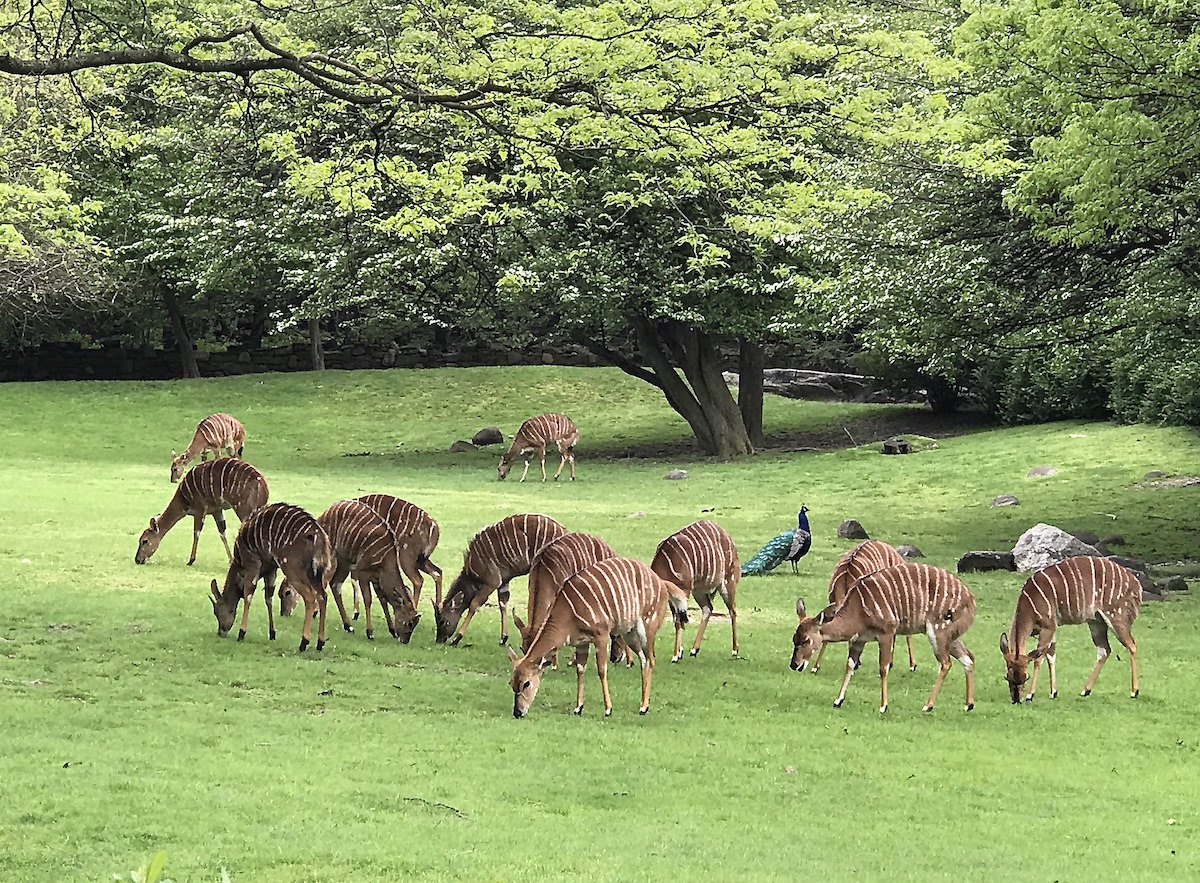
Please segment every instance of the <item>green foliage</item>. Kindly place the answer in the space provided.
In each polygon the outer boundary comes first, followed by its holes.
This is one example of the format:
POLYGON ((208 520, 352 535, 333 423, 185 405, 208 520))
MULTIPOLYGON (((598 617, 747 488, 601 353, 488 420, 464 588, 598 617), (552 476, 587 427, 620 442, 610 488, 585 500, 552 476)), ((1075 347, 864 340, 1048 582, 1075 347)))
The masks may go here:
POLYGON ((795 597, 823 598, 835 558, 851 544, 834 537, 837 521, 852 515, 885 541, 914 542, 940 567, 970 548, 1004 548, 1035 520, 1126 535, 1130 554, 1160 562, 1194 555, 1195 488, 1137 489, 1147 468, 1185 475, 1195 464, 1193 431, 1072 422, 940 438, 936 449, 897 458, 878 455, 856 424, 920 409, 767 400, 768 434, 853 426, 862 448, 831 453, 770 453, 733 464, 684 455, 654 461, 621 456, 632 444, 674 445, 685 427, 649 388, 613 370, 443 369, 244 377, 202 382, 0 384, 0 409, 21 418, 0 423, 0 584, 10 588, 1 634, 1 779, 14 798, 0 804, 5 880, 106 879, 134 857, 166 849, 175 880, 216 880, 223 865, 235 880, 662 880, 684 876, 789 879, 813 861, 813 843, 848 843, 820 858, 822 879, 993 877, 998 867, 1025 877, 1167 879, 1193 876, 1189 812, 1200 778, 1193 754, 1195 597, 1145 607, 1136 625, 1143 691, 1136 703, 1126 698, 1127 659, 1111 659, 1090 699, 1072 695, 1095 660, 1085 628, 1062 628, 1057 649, 1063 698, 1010 707, 995 638, 1010 619, 1018 574, 969 575, 980 609, 966 642, 977 655, 978 708, 961 712, 962 672, 951 672, 935 713, 919 712, 934 675, 928 651, 918 643, 918 672, 892 671, 890 712, 880 717, 871 649, 842 709, 832 709, 842 655, 832 648, 818 677, 787 671, 795 597), (744 580, 737 590, 742 661, 729 659, 728 622, 715 617, 700 655, 673 666, 664 659, 670 630, 660 633, 651 714, 636 715, 637 671, 612 670, 613 716, 601 718, 595 674, 587 673, 587 711, 575 718, 573 672, 548 672, 529 718, 515 722, 494 606, 482 609, 460 647, 434 645, 428 611, 410 646, 336 631, 322 654, 297 654, 298 621, 281 621, 279 642, 269 643, 259 600, 245 642, 217 639, 205 588, 227 565, 211 522, 202 534, 196 566, 187 568, 188 524, 179 525, 145 567, 131 562, 139 530, 168 502, 167 457, 212 410, 233 410, 248 426, 247 457, 268 475, 273 497, 318 510, 340 497, 388 489, 427 507, 443 526, 436 560, 452 578, 464 545, 477 528, 513 511, 541 511, 602 536, 622 552, 648 559, 660 537, 699 517, 717 517, 746 551, 793 525, 798 502, 809 505, 815 540, 800 572, 744 580), (450 456, 448 442, 493 422, 510 436, 522 418, 560 403, 581 425, 577 482, 496 482, 494 450, 450 456), (1024 479, 1025 470, 1044 461, 1059 467, 1053 481, 1024 479), (964 837, 946 838, 948 787, 964 837), (988 508, 999 492, 1017 492, 1022 507, 988 508), (676 464, 690 469, 687 482, 660 480, 676 464), (1095 843, 1137 842, 1138 850, 1096 850, 1095 843), (903 807, 876 814, 865 828, 863 807, 903 807))
POLYGON ((1060 346, 1030 349, 990 359, 976 371, 972 386, 990 413, 1011 424, 1042 423, 1065 419, 1104 419, 1110 415, 1109 392, 1112 386, 1112 365, 1108 348, 1095 346, 1081 347, 1060 346))
POLYGON ((148 858, 138 871, 130 873, 126 876, 116 874, 112 875, 114 880, 128 880, 134 883, 171 883, 171 881, 162 877, 165 867, 167 856, 166 851, 159 851, 148 858))

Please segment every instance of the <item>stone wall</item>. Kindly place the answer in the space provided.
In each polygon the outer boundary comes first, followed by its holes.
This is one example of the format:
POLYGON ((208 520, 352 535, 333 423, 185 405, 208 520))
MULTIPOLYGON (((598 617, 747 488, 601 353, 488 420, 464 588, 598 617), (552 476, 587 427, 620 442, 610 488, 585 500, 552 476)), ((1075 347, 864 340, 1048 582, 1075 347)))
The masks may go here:
MULTIPOLYGON (((0 381, 63 380, 159 380, 179 378, 182 374, 178 353, 148 348, 128 348, 117 346, 85 349, 77 344, 56 343, 0 355, 0 381)), ((486 345, 471 344, 443 352, 422 347, 357 345, 325 350, 325 362, 328 369, 405 368, 499 365, 599 365, 601 361, 592 354, 575 347, 548 348, 540 347, 519 351, 486 345)), ((196 352, 201 376, 210 377, 258 373, 309 370, 310 362, 308 343, 298 343, 291 346, 256 350, 229 350, 222 352, 196 352)))

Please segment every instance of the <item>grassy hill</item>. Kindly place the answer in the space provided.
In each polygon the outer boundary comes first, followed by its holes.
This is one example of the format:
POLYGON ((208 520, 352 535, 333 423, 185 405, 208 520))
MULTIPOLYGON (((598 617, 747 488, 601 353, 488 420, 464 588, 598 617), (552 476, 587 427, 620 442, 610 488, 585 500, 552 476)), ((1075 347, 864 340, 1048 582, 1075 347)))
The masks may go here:
POLYGON ((1183 879, 1200 872, 1194 713, 1200 693, 1192 673, 1197 621, 1194 597, 1144 606, 1137 624, 1142 697, 1128 699, 1128 659, 1111 658, 1091 698, 1076 696, 1095 656, 1085 628, 1059 631, 1061 699, 1011 707, 996 644, 1022 581, 1017 574, 968 575, 980 612, 965 641, 977 656, 977 710, 962 712, 962 669, 952 671, 933 714, 919 711, 935 672, 928 646, 918 641, 919 671, 892 671, 888 715, 878 715, 875 649, 869 647, 842 709, 832 708, 845 649, 831 647, 820 675, 789 672, 795 597, 823 600, 834 561, 851 543, 835 538, 838 521, 856 517, 877 539, 918 544, 930 563, 949 568, 966 549, 1008 548, 1034 522, 1125 535, 1124 553, 1159 563, 1197 558, 1197 487, 1143 487, 1148 469, 1182 476, 1200 470, 1193 431, 1082 422, 964 432, 930 423, 919 408, 767 400, 766 427, 778 447, 734 463, 697 456, 684 425, 653 389, 607 369, 497 368, 274 375, 168 383, 0 384, 0 581, 6 602, 0 629, 0 863, 5 881, 109 879, 165 848, 171 879, 253 881, 798 879, 1183 879), (661 537, 702 516, 722 522, 747 558, 809 506, 815 541, 800 570, 744 579, 737 592, 742 659, 730 659, 727 619, 713 619, 700 657, 669 664, 670 625, 661 632, 650 715, 637 716, 638 673, 610 670, 615 712, 605 721, 591 665, 584 717, 571 716, 576 678, 565 668, 547 674, 528 719, 516 722, 494 606, 482 610, 459 647, 435 646, 429 606, 410 645, 331 630, 327 649, 298 655, 299 619, 284 620, 272 644, 258 598, 245 642, 218 639, 205 588, 225 573, 226 557, 210 521, 189 569, 190 524, 179 524, 145 567, 132 563, 138 534, 171 498, 167 464, 203 416, 223 409, 247 425, 246 457, 268 476, 273 497, 319 512, 335 500, 384 490, 423 506, 443 529, 436 560, 452 579, 472 533, 511 512, 543 512, 647 561, 661 537), (509 438, 523 418, 551 409, 569 413, 581 429, 577 482, 496 481, 497 449, 449 455, 449 444, 494 424, 509 438), (885 458, 868 442, 903 427, 936 438, 915 455, 885 458), (999 493, 1017 494, 1020 507, 990 508, 999 493), (1038 464, 1056 466, 1053 477, 1025 477, 1038 464), (675 466, 690 470, 687 481, 661 480, 675 466))

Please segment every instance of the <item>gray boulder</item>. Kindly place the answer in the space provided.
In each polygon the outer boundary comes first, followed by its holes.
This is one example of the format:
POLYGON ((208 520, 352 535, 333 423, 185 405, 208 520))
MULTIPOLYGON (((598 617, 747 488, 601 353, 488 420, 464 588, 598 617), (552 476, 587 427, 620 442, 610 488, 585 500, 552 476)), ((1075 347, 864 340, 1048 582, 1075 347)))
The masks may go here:
POLYGON ((503 434, 498 428, 493 426, 484 428, 478 431, 472 438, 471 443, 477 446, 486 446, 496 444, 502 444, 504 440, 503 434))
POLYGON ((1049 465, 1039 465, 1028 470, 1026 474, 1027 477, 1047 477, 1056 474, 1056 468, 1049 465))
POLYGON ((857 520, 849 519, 841 522, 837 529, 837 536, 844 539, 853 539, 864 540, 869 539, 869 535, 863 527, 857 520))
POLYGON ((1149 568, 1146 561, 1139 559, 1117 555, 1109 556, 1111 560, 1136 573, 1149 573, 1149 568))
POLYGON ((666 480, 683 480, 688 478, 688 474, 687 470, 679 469, 674 469, 662 476, 666 480))
POLYGON ((477 450, 476 446, 470 442, 463 440, 457 440, 450 446, 449 451, 451 453, 463 453, 477 450))
POLYGON ((1012 551, 1017 569, 1024 572, 1037 571, 1068 558, 1082 555, 1099 556, 1100 552, 1094 547, 1082 542, 1067 532, 1049 524, 1039 523, 1022 534, 1012 551))
POLYGON ((1020 501, 1016 496, 1009 494, 1003 494, 994 498, 989 505, 992 507, 1013 506, 1020 505, 1020 501))
POLYGON ((1094 547, 1099 544, 1099 537, 1095 532, 1088 530, 1078 530, 1070 532, 1074 537, 1082 542, 1094 547))
POLYGON ((992 571, 1000 570, 1007 571, 1013 571, 1017 569, 1012 552, 998 551, 970 551, 961 556, 957 564, 957 572, 962 573, 992 571))
POLYGON ((907 439, 896 437, 885 440, 882 444, 881 453, 891 455, 907 454, 912 452, 912 445, 907 439))
POLYGON ((923 558, 925 557, 919 548, 911 544, 903 544, 895 547, 898 553, 907 560, 911 560, 915 558, 923 558))
POLYGON ((1113 534, 1100 539, 1099 545, 1108 546, 1123 546, 1127 544, 1124 536, 1120 534, 1113 534))

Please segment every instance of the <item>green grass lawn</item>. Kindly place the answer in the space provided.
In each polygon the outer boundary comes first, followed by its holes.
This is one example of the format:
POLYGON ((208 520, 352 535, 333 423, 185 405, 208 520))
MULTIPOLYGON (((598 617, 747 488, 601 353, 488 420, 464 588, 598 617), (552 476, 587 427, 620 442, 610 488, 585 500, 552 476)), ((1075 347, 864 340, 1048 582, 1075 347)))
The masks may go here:
MULTIPOLYGON (((677 445, 689 432, 653 389, 607 369, 498 368, 276 375, 171 383, 0 384, 0 581, 5 599, 0 644, 0 881, 109 880, 164 848, 173 881, 249 881, 504 880, 1195 879, 1200 870, 1200 760, 1197 756, 1196 598, 1145 605, 1133 631, 1140 645, 1141 698, 1128 699, 1128 657, 1111 658, 1091 698, 1077 697, 1095 654, 1084 627, 1059 631, 1060 699, 1011 707, 997 644, 1022 581, 1017 574, 967 575, 979 613, 965 640, 977 657, 977 710, 962 712, 963 671, 954 668, 932 715, 919 711, 935 673, 927 643, 918 641, 919 671, 893 670, 888 715, 879 715, 875 647, 869 647, 842 709, 832 708, 845 648, 832 646, 819 675, 789 671, 795 596, 822 601, 834 560, 852 544, 835 538, 838 521, 856 517, 878 539, 921 546, 927 562, 950 568, 966 549, 1006 549, 1034 522, 1126 536, 1125 553, 1157 562, 1197 559, 1197 488, 1137 488, 1147 469, 1187 475, 1200 470, 1193 431, 1077 422, 943 437, 919 455, 880 457, 876 445, 831 452, 772 452, 731 463, 690 455, 654 460, 621 456, 636 447, 677 445), (410 646, 333 628, 325 651, 297 654, 300 618, 281 620, 279 641, 270 643, 260 599, 245 642, 217 638, 206 585, 225 573, 226 557, 210 521, 189 569, 190 521, 178 525, 145 567, 132 563, 138 534, 170 499, 169 452, 185 447, 199 418, 224 409, 247 426, 246 458, 267 474, 273 497, 319 512, 335 499, 388 491, 425 507, 442 525, 437 561, 452 579, 471 534, 510 512, 543 512, 647 562, 660 538, 702 516, 721 521, 746 557, 792 525, 801 502, 809 506, 815 541, 800 570, 744 579, 738 590, 741 660, 730 659, 728 620, 714 619, 699 657, 669 664, 670 625, 661 631, 650 715, 638 716, 638 672, 610 669, 615 713, 606 721, 592 664, 583 718, 573 717, 574 673, 548 672, 528 718, 515 721, 495 606, 480 611, 460 647, 435 646, 429 604, 410 646), (549 409, 569 413, 581 429, 577 482, 496 481, 497 450, 448 455, 450 443, 494 423, 510 438, 522 419, 549 409), (1020 507, 989 508, 1001 492, 1021 497, 1020 507), (1052 463, 1055 476, 1029 480, 1028 467, 1052 463), (688 481, 662 481, 673 466, 690 470, 688 481)), ((862 421, 905 410, 767 399, 767 431, 778 436, 850 427, 862 443, 862 421)))

